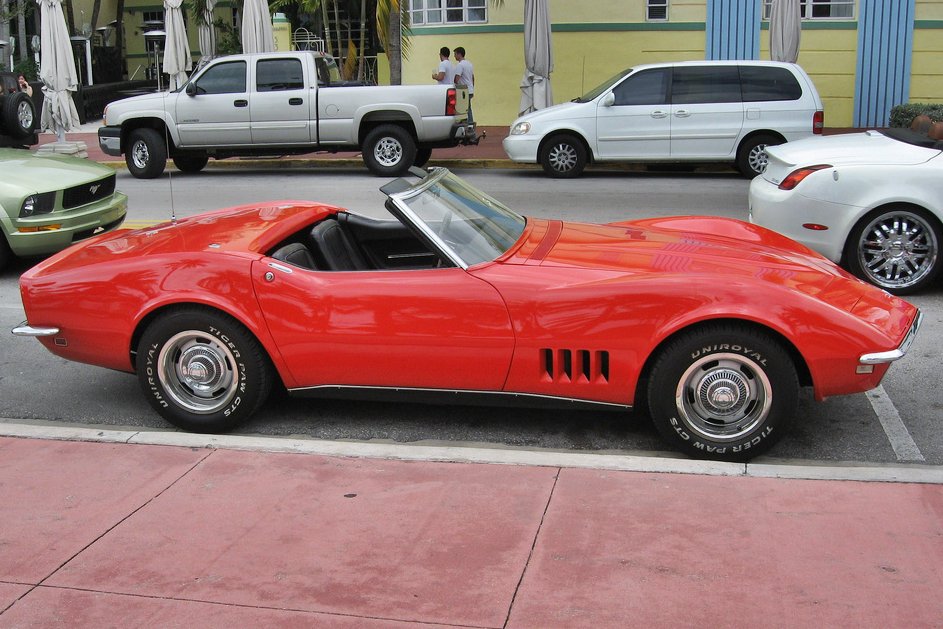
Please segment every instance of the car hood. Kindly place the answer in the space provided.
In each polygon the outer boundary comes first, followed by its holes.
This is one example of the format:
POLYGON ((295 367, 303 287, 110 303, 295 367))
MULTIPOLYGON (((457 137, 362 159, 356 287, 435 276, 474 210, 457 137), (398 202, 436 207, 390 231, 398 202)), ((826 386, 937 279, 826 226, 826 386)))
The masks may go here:
POLYGON ((587 103, 581 102, 566 102, 532 112, 518 118, 511 125, 511 129, 518 122, 523 121, 538 122, 546 120, 566 119, 571 118, 572 111, 587 111, 587 103))
POLYGON ((837 167, 855 165, 917 165, 939 156, 941 151, 918 146, 894 139, 877 131, 868 131, 862 133, 842 134, 820 137, 812 137, 767 148, 769 162, 763 178, 777 185, 796 168, 822 164, 826 164, 837 167))
POLYGON ((834 264, 804 246, 767 229, 734 219, 692 216, 651 219, 604 225, 550 221, 533 222, 531 234, 517 255, 517 262, 613 272, 619 275, 686 275, 694 282, 700 277, 711 277, 712 281, 765 280, 783 284, 813 284, 822 288, 834 278, 849 276, 834 264))
POLYGON ((101 179, 113 174, 114 170, 90 160, 55 154, 40 156, 22 149, 0 149, 0 170, 3 174, 0 184, 0 195, 21 197, 28 194, 58 190, 101 179))

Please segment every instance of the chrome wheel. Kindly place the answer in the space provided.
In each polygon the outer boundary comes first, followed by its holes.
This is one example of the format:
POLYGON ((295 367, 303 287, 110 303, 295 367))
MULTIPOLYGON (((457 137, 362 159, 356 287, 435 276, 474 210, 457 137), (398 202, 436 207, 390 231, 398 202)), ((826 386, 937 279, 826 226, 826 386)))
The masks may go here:
POLYGON ((767 144, 758 144, 751 149, 748 155, 748 162, 750 169, 756 173, 761 174, 766 170, 768 163, 768 156, 766 152, 767 144))
POLYGON ((140 140, 135 142, 134 142, 131 148, 131 157, 134 164, 137 168, 143 170, 147 168, 150 158, 148 147, 145 141, 140 140))
POLYGON ((198 414, 207 414, 217 412, 229 404, 236 395, 239 385, 239 379, 236 370, 237 361, 228 347, 222 344, 219 338, 203 332, 192 330, 182 332, 169 339, 162 347, 157 360, 158 376, 168 395, 180 406, 190 412, 198 414))
POLYGON ((576 149, 572 144, 565 142, 561 142, 550 147, 548 154, 548 160, 553 170, 560 173, 565 173, 573 170, 577 165, 579 161, 579 157, 576 149))
POLYGON ((403 146, 396 138, 390 137, 384 137, 377 142, 374 148, 373 154, 376 161, 379 165, 386 167, 395 167, 401 163, 403 159, 403 146))
POLYGON ((685 371, 678 383, 675 400, 680 419, 690 430, 704 438, 719 442, 738 440, 750 433, 767 419, 772 403, 772 386, 764 370, 750 358, 739 354, 723 353, 706 356, 695 362, 685 371))
POLYGON ((29 102, 22 101, 17 108, 17 116, 19 124, 22 129, 31 130, 33 126, 34 111, 29 102))
POLYGON ((857 262, 865 279, 886 290, 899 290, 913 287, 934 273, 939 253, 939 244, 936 230, 927 220, 914 212, 899 210, 878 215, 862 229, 856 243, 857 262))

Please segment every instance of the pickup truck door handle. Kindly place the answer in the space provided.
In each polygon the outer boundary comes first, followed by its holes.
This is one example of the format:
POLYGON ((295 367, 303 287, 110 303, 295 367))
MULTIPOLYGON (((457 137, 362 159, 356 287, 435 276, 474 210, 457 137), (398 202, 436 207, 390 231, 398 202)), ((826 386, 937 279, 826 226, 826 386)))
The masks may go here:
POLYGON ((301 98, 296 97, 288 99, 289 105, 302 105, 303 103, 303 99, 301 98))
POLYGON ((248 101, 244 99, 238 99, 234 101, 234 106, 237 107, 247 107, 248 105, 248 101))

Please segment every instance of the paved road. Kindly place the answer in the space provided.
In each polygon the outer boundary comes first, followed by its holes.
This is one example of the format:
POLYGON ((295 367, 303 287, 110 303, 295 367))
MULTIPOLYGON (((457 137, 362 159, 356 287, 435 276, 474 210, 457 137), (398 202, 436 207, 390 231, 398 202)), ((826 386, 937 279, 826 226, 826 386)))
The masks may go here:
MULTIPOLYGON (((240 432, 247 434, 302 435, 318 438, 406 442, 437 441, 575 450, 612 450, 630 453, 656 453, 664 447, 643 413, 561 412, 299 400, 275 398, 240 432)), ((941 362, 939 339, 943 329, 943 287, 911 299, 925 312, 925 327, 906 360, 893 367, 881 390, 814 403, 808 393, 802 399, 794 431, 772 451, 771 457, 819 461, 912 462, 943 465, 943 442, 938 437, 943 397, 938 366, 941 362)), ((713 214, 744 218, 748 182, 734 175, 595 173, 575 181, 551 181, 532 171, 466 170, 458 173, 523 214, 600 222, 669 214, 713 214)), ((0 333, 0 417, 117 426, 167 427, 146 405, 133 376, 66 362, 47 353, 37 342, 0 333)), ((286 198, 314 199, 341 205, 365 214, 382 216, 381 180, 364 174, 362 169, 329 168, 309 171, 220 170, 140 181, 119 170, 118 187, 130 195, 130 223, 152 223, 170 218, 171 206, 177 217, 232 204, 286 198)), ((29 266, 23 262, 0 273, 0 330, 11 328, 23 319, 15 278, 29 266)))

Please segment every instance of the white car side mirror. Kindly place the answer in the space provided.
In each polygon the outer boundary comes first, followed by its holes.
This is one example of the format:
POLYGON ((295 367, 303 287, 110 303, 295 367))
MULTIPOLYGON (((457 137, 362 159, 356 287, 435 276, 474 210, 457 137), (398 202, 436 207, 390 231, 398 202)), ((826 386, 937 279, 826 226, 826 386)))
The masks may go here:
POLYGON ((610 107, 614 105, 615 101, 615 97, 613 92, 609 92, 601 101, 601 105, 605 107, 610 107))

